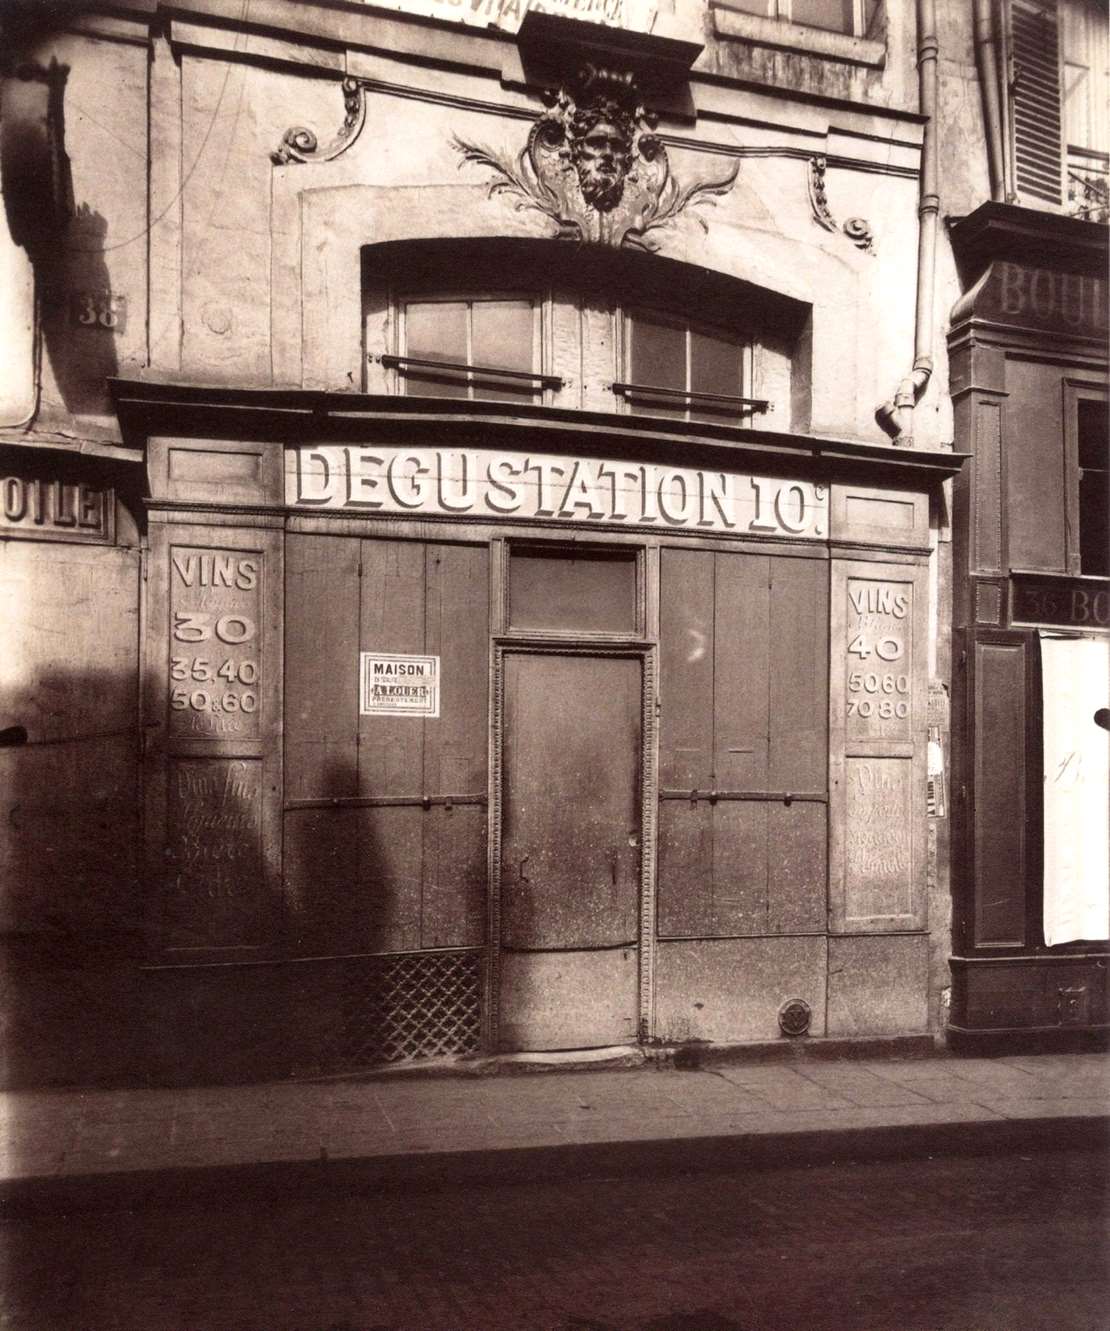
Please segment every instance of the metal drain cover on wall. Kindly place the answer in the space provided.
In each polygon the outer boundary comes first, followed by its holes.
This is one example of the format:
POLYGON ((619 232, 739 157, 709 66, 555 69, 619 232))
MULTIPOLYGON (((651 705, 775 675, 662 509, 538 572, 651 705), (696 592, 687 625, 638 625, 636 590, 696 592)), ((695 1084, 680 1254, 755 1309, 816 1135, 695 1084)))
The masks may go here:
POLYGON ((784 1001, 779 1010, 778 1017, 780 1028, 785 1035, 794 1037, 806 1034, 810 1026, 812 1015, 812 1011, 808 1003, 803 999, 797 997, 784 1001))

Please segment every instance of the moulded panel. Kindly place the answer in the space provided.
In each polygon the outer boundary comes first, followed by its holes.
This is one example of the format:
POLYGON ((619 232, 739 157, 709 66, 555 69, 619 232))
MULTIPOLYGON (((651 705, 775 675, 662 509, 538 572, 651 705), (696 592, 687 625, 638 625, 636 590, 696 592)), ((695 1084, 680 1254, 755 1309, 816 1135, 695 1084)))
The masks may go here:
POLYGON ((839 484, 832 487, 830 522, 832 539, 879 546, 924 547, 929 544, 929 523, 928 496, 923 492, 894 490, 839 484))
POLYGON ((597 1047, 627 1043, 637 1038, 638 948, 627 947, 597 950, 530 953, 504 952, 501 959, 500 1020, 500 1045, 503 1050, 548 1050, 597 1047))
POLYGON ((1003 406, 1005 511, 1007 516, 1007 549, 1003 567, 1066 572, 1064 461, 1061 443, 1064 436, 1062 379, 1064 371, 1058 366, 1023 360, 1019 367, 1007 362, 1007 385, 1010 395, 1003 406))
POLYGON ((784 1000, 802 997, 812 1008, 811 1035, 825 1034, 826 940, 822 937, 794 938, 755 938, 659 942, 656 956, 655 1035, 666 1041, 705 1040, 719 1042, 781 1039, 777 1013, 784 1000))
POLYGON ((271 897, 265 881, 262 844, 263 800, 263 768, 261 760, 214 758, 171 759, 168 774, 166 864, 160 908, 161 939, 167 949, 221 949, 262 946, 273 942, 276 922, 276 903, 271 897))
POLYGON ((185 438, 178 439, 154 437, 148 442, 148 466, 152 493, 158 498, 187 501, 248 502, 280 502, 283 480, 283 451, 279 443, 185 438))
POLYGON ((848 922, 907 916, 913 913, 914 866, 912 829, 914 816, 912 787, 913 767, 910 757, 848 756, 845 761, 846 806, 845 821, 846 865, 845 915, 848 922))
POLYGON ((1024 643, 980 643, 975 648, 974 917, 974 942, 978 946, 1023 944, 1026 937, 1025 821, 1026 817, 1025 652, 1024 643))
POLYGON ((923 1031, 928 1028, 928 938, 924 936, 877 936, 866 937, 829 937, 828 1034, 832 1036, 861 1036, 923 1031))

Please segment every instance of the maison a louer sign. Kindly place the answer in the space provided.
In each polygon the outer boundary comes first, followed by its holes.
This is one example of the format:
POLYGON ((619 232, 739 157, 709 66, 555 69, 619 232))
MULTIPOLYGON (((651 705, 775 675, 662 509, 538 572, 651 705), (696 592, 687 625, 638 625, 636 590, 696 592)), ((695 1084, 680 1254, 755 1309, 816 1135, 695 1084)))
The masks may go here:
POLYGON ((827 492, 822 485, 742 473, 607 460, 484 450, 330 445, 291 449, 286 477, 286 502, 297 507, 368 513, 451 516, 472 519, 537 519, 594 524, 601 527, 638 526, 813 539, 827 537, 827 492))

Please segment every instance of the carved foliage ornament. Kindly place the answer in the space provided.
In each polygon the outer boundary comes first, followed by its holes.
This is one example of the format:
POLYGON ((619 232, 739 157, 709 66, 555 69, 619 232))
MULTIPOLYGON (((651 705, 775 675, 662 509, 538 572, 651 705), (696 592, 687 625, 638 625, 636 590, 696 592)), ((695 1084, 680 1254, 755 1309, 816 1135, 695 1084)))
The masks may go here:
MULTIPOLYGON (((514 162, 492 150, 454 138, 464 163, 484 166, 494 174, 488 193, 513 196, 516 209, 533 209, 554 220, 561 237, 609 245, 656 249, 654 231, 671 223, 688 208, 729 191, 738 175, 738 162, 726 176, 679 185, 671 173, 666 148, 654 132, 655 120, 644 111, 633 75, 586 64, 573 84, 545 97, 549 108, 534 123, 524 147, 514 162)), ((690 213, 705 230, 705 220, 690 213)))

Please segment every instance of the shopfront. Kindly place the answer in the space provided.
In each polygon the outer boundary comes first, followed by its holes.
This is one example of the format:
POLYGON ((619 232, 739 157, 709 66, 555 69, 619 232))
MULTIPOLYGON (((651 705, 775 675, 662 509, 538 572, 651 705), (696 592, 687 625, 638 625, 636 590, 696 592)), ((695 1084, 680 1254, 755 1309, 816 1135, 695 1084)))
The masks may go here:
POLYGON ((875 1035, 925 1035, 929 1025, 926 767, 930 502, 953 458, 672 420, 579 417, 534 407, 388 398, 233 392, 119 383, 116 396, 125 430, 145 437, 151 490, 145 683, 147 869, 152 883, 148 983, 171 1011, 187 1000, 227 1030, 237 1049, 283 1043, 295 1066, 341 1066, 436 1054, 875 1035))

